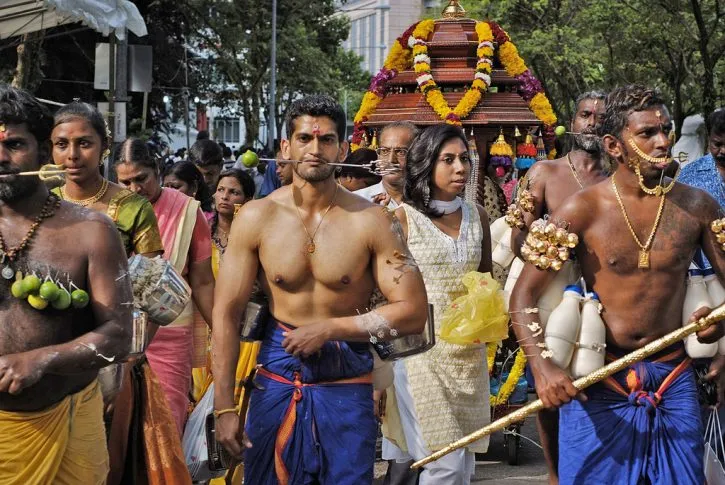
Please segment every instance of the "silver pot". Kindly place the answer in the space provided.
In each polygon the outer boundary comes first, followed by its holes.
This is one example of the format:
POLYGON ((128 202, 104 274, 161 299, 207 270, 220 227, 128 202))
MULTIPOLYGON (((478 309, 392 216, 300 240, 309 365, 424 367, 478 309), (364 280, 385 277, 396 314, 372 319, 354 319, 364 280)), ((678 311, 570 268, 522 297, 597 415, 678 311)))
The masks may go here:
POLYGON ((381 359, 385 361, 394 361, 406 357, 422 353, 432 348, 435 344, 434 308, 432 304, 428 304, 428 318, 422 333, 418 334, 409 335, 385 342, 378 342, 373 346, 381 359))
POLYGON ((135 255, 129 261, 129 271, 134 289, 135 304, 146 312, 151 320, 155 323, 162 326, 172 323, 182 312, 190 300, 191 296, 191 289, 187 283, 169 262, 158 257, 153 260, 140 255, 135 255), (159 266, 164 266, 160 273, 159 266), (144 297, 139 297, 142 292, 144 297), (141 286, 146 288, 141 290, 141 286))
POLYGON ((108 404, 112 402, 120 391, 123 383, 124 371, 124 363, 115 363, 99 369, 98 375, 98 379, 104 403, 108 404))
POLYGON ((266 324, 268 319, 268 313, 265 305, 250 301, 248 304, 241 323, 240 332, 240 341, 245 341, 250 342, 263 340, 265 331, 266 324))

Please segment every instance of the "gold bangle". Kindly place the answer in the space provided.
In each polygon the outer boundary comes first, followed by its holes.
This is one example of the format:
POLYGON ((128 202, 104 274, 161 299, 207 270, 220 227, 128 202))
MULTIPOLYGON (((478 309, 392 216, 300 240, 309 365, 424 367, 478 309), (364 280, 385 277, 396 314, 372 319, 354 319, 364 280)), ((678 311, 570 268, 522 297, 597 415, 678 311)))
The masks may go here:
POLYGON ((239 409, 236 407, 232 408, 230 408, 219 410, 214 410, 213 413, 215 419, 218 419, 221 415, 229 413, 238 413, 239 409))

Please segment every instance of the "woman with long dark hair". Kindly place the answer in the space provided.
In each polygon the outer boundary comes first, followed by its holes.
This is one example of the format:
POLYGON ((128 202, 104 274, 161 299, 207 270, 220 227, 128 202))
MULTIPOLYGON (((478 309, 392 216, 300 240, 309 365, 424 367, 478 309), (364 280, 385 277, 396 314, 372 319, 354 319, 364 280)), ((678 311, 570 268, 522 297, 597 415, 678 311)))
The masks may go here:
POLYGON ((192 162, 186 161, 182 161, 168 167, 163 171, 161 179, 163 187, 175 189, 188 196, 194 198, 200 202, 202 211, 210 218, 212 214, 212 195, 209 190, 200 171, 192 162))
POLYGON ((164 390, 179 431, 182 436, 188 412, 192 366, 205 366, 206 354, 206 340, 202 339, 199 352, 195 352, 193 344, 193 333, 196 309, 205 322, 210 325, 213 301, 214 281, 211 266, 211 241, 209 228, 198 201, 176 190, 161 187, 157 160, 152 157, 145 142, 136 138, 130 138, 123 143, 118 152, 115 168, 120 185, 151 201, 158 221, 164 248, 164 256, 188 282, 191 288, 193 300, 175 321, 157 331, 145 354, 164 390), (200 359, 193 363, 193 357, 199 353, 200 359))
MULTIPOLYGON (((443 124, 427 128, 414 139, 407 156, 403 196, 404 204, 396 210, 407 244, 423 275, 429 302, 434 305, 436 334, 444 311, 452 301, 467 293, 462 281, 463 275, 471 271, 490 272, 492 264, 487 214, 483 208, 465 201, 461 197, 471 170, 468 145, 462 130, 451 125, 443 124)), ((482 427, 489 422, 489 384, 484 344, 457 345, 439 339, 434 347, 427 352, 405 359, 401 370, 396 370, 396 392, 409 456, 401 452, 399 460, 412 458, 417 460, 482 427)), ((487 451, 488 441, 482 440, 426 466, 420 476, 420 484, 452 485, 469 484, 474 470, 474 453, 487 451)))

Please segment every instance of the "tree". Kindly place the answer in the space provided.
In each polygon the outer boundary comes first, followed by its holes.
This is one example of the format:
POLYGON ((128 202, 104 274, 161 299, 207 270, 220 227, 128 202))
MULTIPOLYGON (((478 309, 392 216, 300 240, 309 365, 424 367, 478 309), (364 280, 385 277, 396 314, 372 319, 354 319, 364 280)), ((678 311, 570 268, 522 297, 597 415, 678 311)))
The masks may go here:
MULTIPOLYGON (((188 40, 200 57, 194 67, 203 77, 207 87, 207 97, 214 106, 225 107, 231 114, 239 110, 245 122, 248 145, 258 139, 263 116, 267 108, 270 79, 271 9, 268 4, 244 0, 233 2, 209 2, 205 0, 185 0, 183 11, 187 14, 187 24, 195 27, 188 40)), ((344 17, 334 16, 334 2, 330 0, 307 2, 299 0, 279 0, 277 26, 277 78, 276 107, 277 132, 281 133, 282 122, 291 102, 305 94, 324 93, 336 96, 345 86, 349 89, 364 89, 367 79, 360 68, 360 60, 340 47, 348 32, 348 22, 344 17)))

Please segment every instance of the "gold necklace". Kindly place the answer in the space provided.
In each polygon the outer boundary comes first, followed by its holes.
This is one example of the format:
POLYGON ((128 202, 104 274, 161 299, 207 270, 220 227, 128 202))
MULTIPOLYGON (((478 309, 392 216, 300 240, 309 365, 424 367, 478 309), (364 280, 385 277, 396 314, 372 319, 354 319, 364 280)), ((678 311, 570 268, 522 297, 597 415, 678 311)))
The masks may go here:
POLYGON ((633 138, 629 138, 628 143, 635 152, 638 157, 643 160, 649 163, 654 164, 658 164, 671 163, 672 158, 668 156, 662 157, 653 157, 643 152, 636 143, 633 138))
POLYGON ((312 234, 308 231, 298 207, 295 203, 293 197, 293 204, 295 207, 303 227, 308 237, 309 242, 306 249, 308 254, 313 254, 316 249, 314 238, 322 223, 325 217, 330 210, 334 204, 338 190, 339 185, 336 183, 335 192, 329 206, 327 208, 322 215, 322 216, 313 233, 312 234))
POLYGON ((639 164, 634 164, 634 170, 638 178, 639 186, 646 194, 650 195, 654 195, 658 196, 666 194, 672 190, 679 175, 682 167, 678 164, 677 171, 671 182, 668 186, 664 187, 658 184, 658 185, 651 189, 646 186, 639 167, 639 164))
POLYGON ((572 161, 571 161, 569 153, 567 153, 566 158, 573 176, 580 187, 580 189, 584 189, 584 186, 581 181, 577 173, 572 161))
POLYGON ((91 197, 86 199, 73 199, 68 197, 65 191, 65 186, 62 186, 60 189, 62 199, 80 206, 85 207, 89 206, 99 201, 104 197, 108 190, 109 186, 107 179, 103 178, 101 187, 97 193, 91 197))
POLYGON ((650 252, 656 231, 660 222, 665 202, 666 196, 665 192, 662 194, 655 222, 648 238, 645 244, 642 244, 634 230, 627 213, 617 188, 615 180, 615 174, 611 177, 613 189, 628 228, 636 243, 640 248, 638 262, 638 268, 643 269, 650 269, 650 252))

